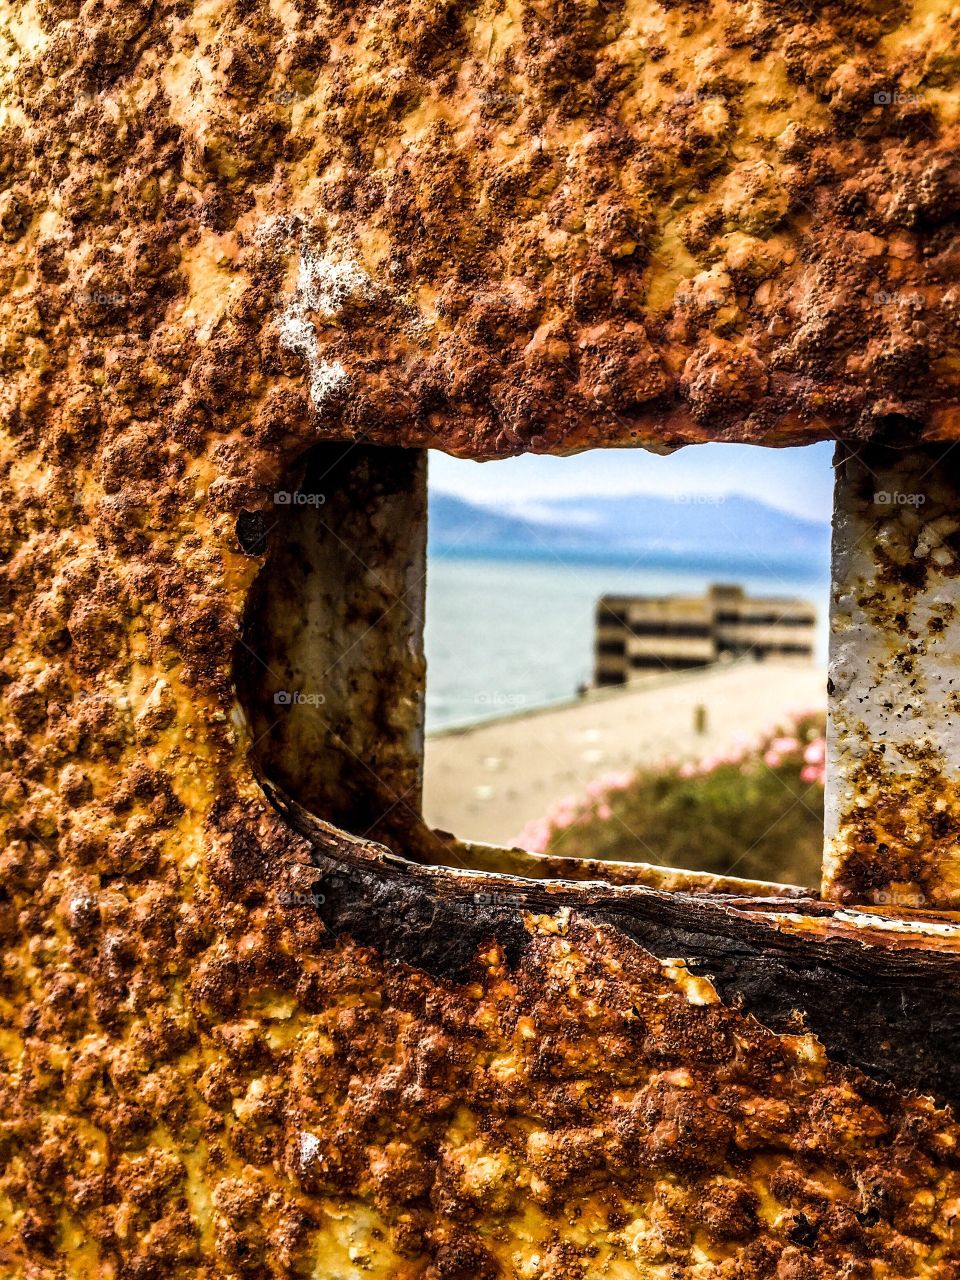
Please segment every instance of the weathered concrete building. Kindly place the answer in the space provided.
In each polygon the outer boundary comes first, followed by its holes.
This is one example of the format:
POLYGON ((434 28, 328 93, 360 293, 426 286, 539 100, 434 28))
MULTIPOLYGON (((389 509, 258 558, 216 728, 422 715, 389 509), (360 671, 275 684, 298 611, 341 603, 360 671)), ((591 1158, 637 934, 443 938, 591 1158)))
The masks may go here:
POLYGON ((816 607, 804 600, 785 597, 748 597, 742 588, 734 585, 714 585, 702 596, 603 596, 597 604, 595 644, 595 684, 599 687, 624 684, 638 675, 703 667, 718 661, 747 657, 811 660, 815 652, 816 607))
POLYGON ((21 1280, 273 1277, 508 1280, 954 1280, 960 1266, 959 773, 950 685, 958 673, 954 443, 960 436, 958 13, 948 0, 785 7, 775 3, 525 0, 157 0, 9 0, 0 10, 0 860, 0 1274, 21 1280), (529 857, 428 830, 419 813, 425 448, 481 459, 624 444, 666 450, 707 440, 792 444, 840 440, 831 804, 825 883, 802 891, 661 870, 529 857), (871 504, 876 490, 912 494, 913 504, 871 504))

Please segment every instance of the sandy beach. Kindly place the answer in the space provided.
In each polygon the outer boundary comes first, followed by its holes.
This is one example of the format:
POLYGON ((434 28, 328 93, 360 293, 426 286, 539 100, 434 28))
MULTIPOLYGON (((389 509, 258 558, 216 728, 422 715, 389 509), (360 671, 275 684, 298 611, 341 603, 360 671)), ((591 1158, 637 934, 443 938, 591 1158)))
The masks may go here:
POLYGON ((757 732, 786 712, 826 707, 826 673, 814 665, 751 661, 703 670, 653 677, 633 687, 592 693, 576 703, 503 718, 464 730, 442 732, 428 737, 426 746, 424 812, 429 823, 466 839, 503 843, 511 841, 530 819, 545 815, 565 796, 582 794, 588 782, 602 773, 660 761, 665 757, 694 758, 728 747, 739 734, 757 732), (695 731, 697 707, 707 710, 704 732, 695 731))

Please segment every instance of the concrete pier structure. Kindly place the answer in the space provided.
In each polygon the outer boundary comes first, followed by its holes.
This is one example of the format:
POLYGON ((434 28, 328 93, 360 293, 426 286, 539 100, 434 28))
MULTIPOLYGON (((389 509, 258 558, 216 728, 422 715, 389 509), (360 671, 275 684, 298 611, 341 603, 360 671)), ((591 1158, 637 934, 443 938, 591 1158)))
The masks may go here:
POLYGON ((818 611, 809 601, 787 597, 751 597, 738 585, 717 584, 700 596, 603 596, 596 607, 595 684, 599 686, 626 684, 641 675, 701 667, 720 661, 752 656, 759 661, 769 656, 813 661, 818 611))

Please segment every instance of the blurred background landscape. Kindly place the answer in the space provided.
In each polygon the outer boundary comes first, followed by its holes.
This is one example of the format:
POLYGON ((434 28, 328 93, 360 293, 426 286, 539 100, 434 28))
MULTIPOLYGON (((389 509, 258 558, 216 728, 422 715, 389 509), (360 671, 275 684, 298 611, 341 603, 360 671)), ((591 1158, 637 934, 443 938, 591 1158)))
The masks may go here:
POLYGON ((830 446, 777 450, 710 444, 664 458, 633 450, 598 451, 567 458, 531 456, 484 465, 431 454, 427 624, 428 691, 425 808, 428 821, 463 837, 575 855, 659 862, 804 883, 819 864, 823 780, 813 776, 824 712, 832 474, 830 446), (813 663, 739 661, 731 667, 643 675, 621 690, 593 692, 594 615, 600 596, 700 594, 714 582, 738 583, 752 594, 809 600, 819 611, 813 663), (771 755, 772 741, 791 748, 771 755))

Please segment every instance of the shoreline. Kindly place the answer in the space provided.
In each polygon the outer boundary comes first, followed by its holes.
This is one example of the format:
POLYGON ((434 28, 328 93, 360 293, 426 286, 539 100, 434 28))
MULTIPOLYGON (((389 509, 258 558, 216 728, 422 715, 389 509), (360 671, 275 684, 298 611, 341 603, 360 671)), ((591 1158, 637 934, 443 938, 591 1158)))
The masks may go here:
POLYGON ((424 779, 424 814, 430 825, 469 840, 508 844, 529 821, 546 815, 566 796, 583 794, 587 785, 602 773, 658 764, 666 758, 691 759, 729 746, 739 733, 753 734, 790 711, 826 707, 826 671, 813 663, 742 660, 693 670, 652 675, 627 685, 591 691, 582 697, 531 709, 514 710, 460 727, 444 726, 426 737, 424 779), (699 707, 706 708, 705 731, 696 731, 695 718, 699 707))
POLYGON ((652 674, 635 678, 630 684, 604 687, 591 686, 580 696, 574 695, 529 708, 519 708, 498 713, 480 719, 441 726, 426 733, 427 741, 450 736, 462 736, 478 730, 518 720, 526 720, 564 710, 607 700, 615 700, 623 696, 714 675, 740 665, 758 666, 754 661, 741 660, 728 663, 715 663, 699 668, 652 674))

